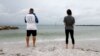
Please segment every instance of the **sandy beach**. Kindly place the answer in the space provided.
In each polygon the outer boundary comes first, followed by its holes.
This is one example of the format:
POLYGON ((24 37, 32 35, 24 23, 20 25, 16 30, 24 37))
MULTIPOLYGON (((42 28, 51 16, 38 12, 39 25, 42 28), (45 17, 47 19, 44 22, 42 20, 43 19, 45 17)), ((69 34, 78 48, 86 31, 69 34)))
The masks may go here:
POLYGON ((65 46, 64 41, 53 41, 39 42, 36 43, 36 47, 32 47, 32 43, 30 43, 30 47, 28 49, 25 45, 25 43, 16 43, 18 42, 14 43, 2 43, 0 46, 0 56, 100 56, 100 44, 99 46, 100 41, 98 40, 93 41, 95 40, 86 40, 84 41, 76 41, 76 43, 75 47, 76 45, 75 49, 72 49, 71 46, 71 42, 69 45, 69 49, 66 49, 65 46))

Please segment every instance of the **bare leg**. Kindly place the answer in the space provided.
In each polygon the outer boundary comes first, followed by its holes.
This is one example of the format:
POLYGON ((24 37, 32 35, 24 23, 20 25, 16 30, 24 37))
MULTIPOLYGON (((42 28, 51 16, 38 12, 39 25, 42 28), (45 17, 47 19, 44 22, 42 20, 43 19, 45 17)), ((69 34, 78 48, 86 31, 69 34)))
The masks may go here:
POLYGON ((37 36, 33 36, 33 47, 35 47, 36 37, 37 36))
POLYGON ((72 49, 76 48, 75 47, 75 45, 73 43, 72 49))
POLYGON ((68 44, 66 44, 66 49, 68 49, 68 44))
POLYGON ((29 35, 28 37, 27 35, 26 40, 27 47, 29 47, 29 35))

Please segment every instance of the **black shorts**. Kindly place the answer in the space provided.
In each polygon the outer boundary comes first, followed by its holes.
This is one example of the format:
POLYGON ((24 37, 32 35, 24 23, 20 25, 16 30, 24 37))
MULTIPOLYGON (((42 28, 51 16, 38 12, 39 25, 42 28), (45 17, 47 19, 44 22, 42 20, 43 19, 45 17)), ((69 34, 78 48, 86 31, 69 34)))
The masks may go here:
POLYGON ((31 36, 32 33, 32 36, 37 36, 37 30, 27 30, 27 36, 31 36))

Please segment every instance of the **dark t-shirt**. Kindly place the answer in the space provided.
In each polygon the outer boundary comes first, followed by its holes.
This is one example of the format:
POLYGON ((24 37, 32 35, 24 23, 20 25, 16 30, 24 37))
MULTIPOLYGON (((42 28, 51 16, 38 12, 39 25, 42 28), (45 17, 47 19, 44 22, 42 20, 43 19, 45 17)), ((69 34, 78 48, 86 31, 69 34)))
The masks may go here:
POLYGON ((70 16, 66 16, 64 17, 65 29, 72 30, 74 29, 74 26, 75 20, 73 16, 69 15, 70 16))

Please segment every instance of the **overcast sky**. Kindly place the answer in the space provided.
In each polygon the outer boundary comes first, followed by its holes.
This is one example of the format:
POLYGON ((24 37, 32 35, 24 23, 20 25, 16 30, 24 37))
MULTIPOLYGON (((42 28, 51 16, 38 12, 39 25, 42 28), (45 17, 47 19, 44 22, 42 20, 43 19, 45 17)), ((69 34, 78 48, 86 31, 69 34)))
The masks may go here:
POLYGON ((76 20, 76 24, 99 24, 100 26, 100 0, 0 0, 0 25, 3 24, 16 24, 23 25, 24 23, 24 17, 28 12, 29 8, 33 8, 35 9, 35 13, 36 13, 39 19, 39 23, 40 22, 39 24, 54 24, 54 25, 56 24, 60 25, 58 24, 63 24, 63 19, 65 15, 66 17, 66 10, 70 8, 71 9, 76 20))

